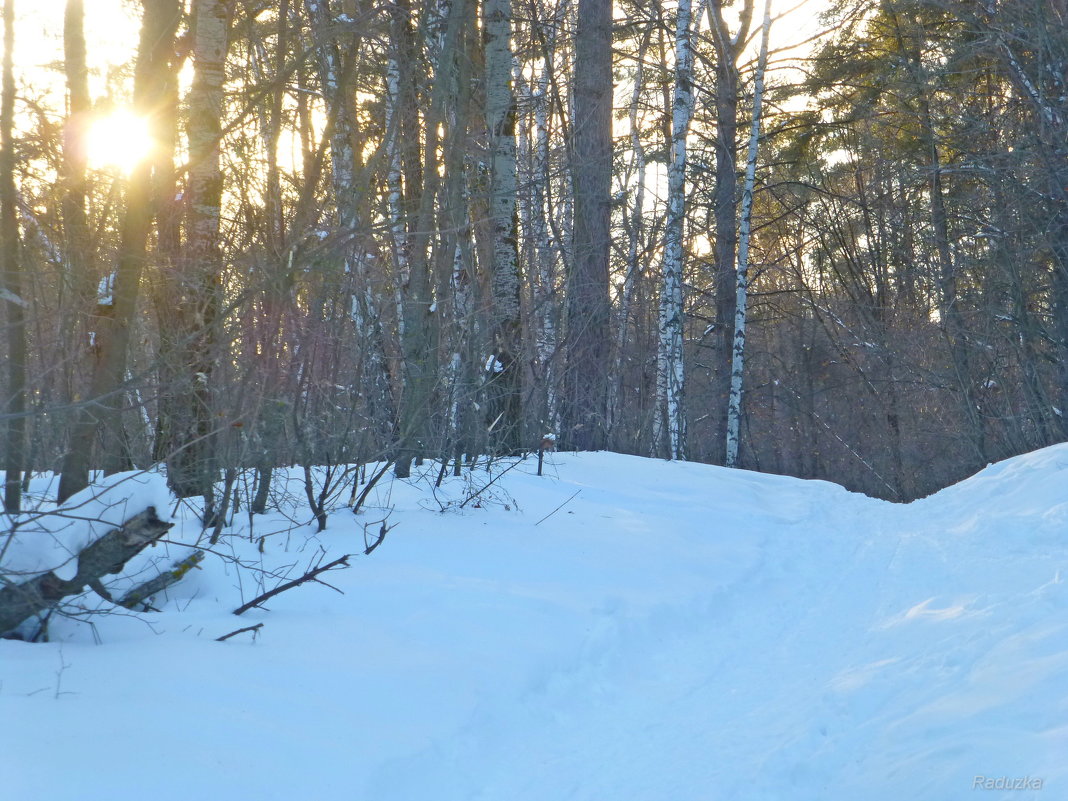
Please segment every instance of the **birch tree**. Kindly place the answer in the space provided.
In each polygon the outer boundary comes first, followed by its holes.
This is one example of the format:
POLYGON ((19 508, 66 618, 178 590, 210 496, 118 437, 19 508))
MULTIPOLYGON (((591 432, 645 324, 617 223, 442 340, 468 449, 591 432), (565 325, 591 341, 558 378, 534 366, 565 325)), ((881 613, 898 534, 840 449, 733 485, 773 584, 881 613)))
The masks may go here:
POLYGON ((715 50, 715 106, 716 116, 714 214, 715 221, 714 264, 714 281, 716 305, 712 400, 713 405, 714 459, 726 453, 726 436, 736 296, 736 263, 738 232, 737 137, 741 79, 739 65, 752 21, 754 0, 745 0, 738 11, 738 26, 732 33, 724 12, 732 0, 709 0, 709 15, 712 38, 715 50))
POLYGON ((558 87, 555 76, 558 61, 557 42, 570 1, 562 0, 556 6, 554 15, 532 29, 541 63, 532 97, 533 129, 529 192, 528 228, 534 244, 535 264, 527 266, 526 278, 531 292, 532 329, 535 337, 536 366, 541 371, 536 377, 544 393, 539 422, 548 430, 553 430, 558 417, 557 353, 558 339, 557 266, 564 249, 564 234, 555 224, 549 207, 556 195, 552 190, 551 126, 554 106, 559 104, 558 87))
POLYGON ((685 457, 685 411, 683 402, 684 380, 684 306, 683 273, 687 151, 687 138, 694 111, 691 0, 678 0, 675 31, 675 73, 668 181, 668 194, 659 311, 659 339, 657 381, 658 401, 662 417, 656 422, 657 430, 665 430, 668 459, 680 459, 685 457))
POLYGON ((354 94, 346 83, 352 76, 354 37, 345 33, 347 25, 331 8, 329 0, 307 0, 307 7, 316 40, 316 63, 330 119, 330 155, 331 181, 339 235, 351 241, 357 220, 355 188, 355 155, 353 145, 353 127, 355 115, 352 105, 354 94))
POLYGON ((229 5, 222 0, 196 0, 193 6, 193 42, 194 74, 189 96, 189 144, 188 215, 186 225, 186 245, 181 274, 176 277, 180 284, 179 348, 176 361, 180 368, 178 391, 187 410, 173 430, 177 433, 176 447, 168 459, 168 482, 179 497, 198 495, 205 497, 205 521, 212 519, 213 487, 215 478, 213 392, 218 327, 220 323, 222 258, 219 242, 223 181, 220 165, 220 146, 224 113, 223 90, 230 18, 229 5))
POLYGON ((741 203, 736 286, 736 303, 732 350, 731 380, 728 412, 725 463, 728 468, 737 466, 739 451, 741 410, 744 372, 747 317, 749 258, 752 227, 752 214, 756 167, 759 148, 761 117, 770 28, 772 23, 771 10, 772 0, 766 0, 762 28, 758 61, 755 75, 752 117, 741 203))
POLYGON ((512 0, 483 0, 483 31, 485 46, 485 100, 490 158, 490 212, 492 220, 493 260, 491 271, 491 307, 493 350, 489 383, 489 424, 498 453, 514 453, 520 448, 521 421, 520 340, 521 336, 516 194, 516 104, 512 83, 512 0))

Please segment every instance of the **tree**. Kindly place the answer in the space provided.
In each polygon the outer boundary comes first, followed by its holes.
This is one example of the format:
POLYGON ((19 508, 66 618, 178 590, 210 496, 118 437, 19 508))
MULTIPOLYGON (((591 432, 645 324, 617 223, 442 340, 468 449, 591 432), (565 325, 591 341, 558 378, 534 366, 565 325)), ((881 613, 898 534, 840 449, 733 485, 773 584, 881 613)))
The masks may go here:
POLYGON ((756 167, 759 148, 761 116, 771 21, 771 0, 766 0, 763 20, 759 54, 755 77, 751 128, 742 194, 739 236, 734 329, 732 351, 731 379, 727 421, 725 466, 736 467, 739 455, 742 391, 745 366, 745 351, 747 316, 749 260, 756 167))
POLYGON ((659 318, 658 399, 663 420, 657 420, 657 428, 666 431, 668 458, 680 459, 685 457, 684 360, 684 329, 683 265, 686 186, 687 139, 694 110, 691 40, 691 0, 679 0, 676 15, 675 38, 675 79, 668 179, 668 207, 666 223, 659 318))
POLYGON ((571 264, 567 282, 567 353, 562 402, 563 444, 582 451, 603 449, 607 441, 607 400, 610 330, 609 267, 611 240, 612 116, 613 94, 612 65, 612 0, 579 0, 575 41, 571 170, 574 202, 571 264))
POLYGON ((486 119, 490 157, 490 210, 493 233, 493 261, 491 270, 493 363, 489 380, 489 425, 497 453, 516 453, 521 445, 521 366, 520 277, 518 259, 516 164, 516 104, 512 84, 512 0, 483 0, 483 34, 485 42, 485 81, 486 119))
MULTIPOLYGON (((440 328, 435 293, 435 264, 453 264, 452 259, 434 258, 442 253, 442 242, 434 235, 439 203, 445 188, 440 172, 450 163, 455 163, 455 148, 459 146, 455 128, 447 132, 448 109, 460 96, 458 61, 464 57, 464 46, 470 40, 466 34, 474 19, 474 8, 465 0, 454 0, 442 21, 444 31, 435 63, 434 80, 425 112, 423 157, 410 224, 408 267, 400 320, 404 383, 395 456, 395 475, 399 478, 409 477, 412 462, 422 457, 428 449, 434 390, 440 377, 436 346, 440 328)), ((414 53, 414 37, 405 20, 395 18, 395 34, 400 36, 401 53, 414 53)), ((414 158, 406 171, 405 185, 413 189, 417 184, 414 158)), ((406 61, 411 69, 415 66, 409 57, 406 61)), ((451 257, 455 250, 443 252, 451 257)))
POLYGON ((194 73, 189 95, 189 164, 185 247, 177 269, 166 277, 175 283, 169 294, 176 302, 165 360, 173 360, 167 390, 179 401, 168 409, 174 417, 162 427, 172 433, 167 459, 169 484, 178 497, 202 496, 205 500, 204 520, 213 520, 214 483, 216 478, 214 446, 216 423, 213 391, 218 331, 222 305, 221 288, 222 262, 219 241, 223 178, 220 167, 220 148, 225 110, 223 90, 231 10, 223 0, 195 0, 192 11, 194 73))
POLYGON ((726 451, 731 362, 736 308, 736 262, 738 235, 737 204, 737 136, 741 79, 739 63, 748 39, 753 12, 754 0, 744 0, 739 12, 738 28, 732 33, 724 13, 731 0, 711 0, 709 7, 710 26, 716 55, 715 70, 715 102, 716 116, 714 214, 715 218, 714 271, 716 331, 713 383, 714 460, 718 460, 726 451))
MULTIPOLYGON (((102 463, 108 472, 117 472, 130 463, 120 410, 128 356, 152 219, 152 168, 147 160, 134 168, 127 184, 125 208, 108 317, 101 319, 97 337, 100 355, 94 369, 89 394, 78 413, 64 460, 58 494, 62 501, 87 486, 94 441, 99 428, 107 435, 107 447, 102 454, 102 463)), ((149 120, 157 115, 156 99, 167 94, 168 70, 174 56, 174 40, 181 14, 180 4, 175 0, 150 0, 145 3, 134 80, 134 105, 149 120)))
POLYGON ((3 0, 3 36, 4 46, 2 72, 0 80, 0 241, 0 272, 3 278, 0 288, 6 308, 7 370, 8 383, 4 409, 6 420, 3 464, 5 471, 4 508, 9 512, 18 512, 21 506, 22 475, 26 465, 27 355, 25 300, 23 296, 22 266, 20 262, 15 175, 14 107, 15 87, 13 63, 15 15, 14 0, 3 0))

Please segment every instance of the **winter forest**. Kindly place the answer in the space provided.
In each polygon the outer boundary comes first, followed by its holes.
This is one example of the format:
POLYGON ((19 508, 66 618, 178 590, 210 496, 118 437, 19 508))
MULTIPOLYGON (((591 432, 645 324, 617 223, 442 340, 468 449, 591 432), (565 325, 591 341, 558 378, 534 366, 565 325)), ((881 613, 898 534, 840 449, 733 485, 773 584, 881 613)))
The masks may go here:
POLYGON ((0 797, 38 801, 228 798, 232 801, 759 801, 942 801, 1068 786, 1068 0, 0 0, 0 797))
POLYGON ((255 473, 248 504, 263 509, 276 467, 387 463, 399 478, 427 459, 451 472, 482 455, 517 455, 553 443, 563 450, 607 450, 830 480, 890 501, 921 498, 993 461, 1064 440, 1068 392, 1068 9, 1064 0, 457 0, 148 0, 120 3, 3 0, 2 245, 0 417, 6 508, 15 512, 33 471, 56 471, 60 501, 87 486, 91 475, 164 464, 175 495, 205 498, 205 518, 228 503, 235 474, 255 473))

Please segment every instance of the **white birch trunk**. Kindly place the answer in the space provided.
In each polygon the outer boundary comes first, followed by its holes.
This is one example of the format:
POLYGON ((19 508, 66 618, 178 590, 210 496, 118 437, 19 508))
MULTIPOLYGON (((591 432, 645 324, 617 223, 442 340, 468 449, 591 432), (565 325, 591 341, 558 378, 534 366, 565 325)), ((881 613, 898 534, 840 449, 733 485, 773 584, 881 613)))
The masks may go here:
POLYGON ((537 361, 541 372, 539 378, 546 391, 543 424, 549 430, 555 430, 557 406, 555 392, 556 383, 553 357, 557 349, 557 337, 554 296, 556 256, 550 242, 550 229, 547 206, 549 183, 551 179, 549 151, 549 98, 552 65, 551 51, 555 46, 555 27, 546 46, 548 51, 537 80, 537 89, 533 96, 534 121, 531 214, 532 234, 536 247, 537 287, 533 310, 537 335, 536 343, 537 361))
POLYGON ((387 64, 385 110, 385 125, 387 141, 387 199, 390 221, 390 228, 393 236, 396 262, 399 273, 403 276, 406 269, 406 250, 405 246, 406 234, 402 208, 402 183, 401 160, 399 146, 399 119, 398 110, 400 71, 396 54, 391 54, 387 64))
POLYGON ((679 0, 676 19, 675 74, 671 151, 671 159, 668 171, 668 202, 659 314, 659 337, 657 383, 658 403, 663 418, 655 423, 656 427, 666 433, 668 459, 684 458, 686 436, 683 401, 684 379, 684 343, 683 252, 685 215, 686 141, 694 109, 692 79, 691 18, 691 0, 679 0))
POLYGON ((489 135, 491 195, 490 206, 493 228, 494 268, 492 278, 495 321, 502 325, 519 319, 519 288, 517 264, 515 220, 516 204, 516 161, 515 108, 511 78, 513 59, 511 49, 511 0, 484 0, 484 27, 486 70, 486 119, 489 135))
POLYGON ((366 255, 361 248, 353 246, 359 224, 357 209, 354 138, 355 110, 350 94, 345 85, 345 48, 351 49, 349 43, 339 35, 327 34, 336 25, 328 0, 307 0, 307 7, 317 45, 318 65, 327 110, 334 120, 330 143, 331 179, 337 222, 337 231, 344 243, 344 270, 356 278, 357 289, 353 297, 350 312, 356 330, 364 332, 372 314, 373 300, 364 280, 366 255))
POLYGON ((491 330, 496 359, 502 370, 492 379, 490 415, 498 421, 494 427, 494 439, 505 453, 517 450, 520 443, 520 296, 516 220, 517 181, 516 176, 516 107, 512 82, 513 56, 511 43, 512 27, 512 0, 483 0, 483 33, 485 45, 485 107, 490 155, 490 211, 493 245, 491 330))
POLYGON ((771 16, 771 0, 766 0, 759 56, 755 80, 752 122, 748 147, 746 171, 742 193, 738 251, 735 322, 732 353, 730 390, 728 408, 725 466, 736 467, 739 453, 741 407, 743 383, 747 316, 749 252, 756 164, 759 146, 760 125, 771 16))
MULTIPOLYGON (((625 367, 630 328, 629 324, 633 293, 642 268, 639 258, 639 247, 642 237, 647 160, 639 124, 639 108, 644 79, 644 64, 650 38, 648 34, 643 39, 636 55, 636 66, 629 115, 631 148, 634 162, 634 180, 633 203, 630 214, 630 239, 628 251, 627 270, 623 285, 619 317, 619 341, 616 353, 614 375, 618 379, 611 385, 609 407, 613 412, 613 418, 622 413, 626 399, 623 395, 621 385, 625 367)), ((661 428, 654 425, 652 452, 657 453, 660 449, 659 434, 661 428)))
POLYGON ((351 120, 344 102, 344 91, 341 85, 343 69, 342 56, 338 42, 325 34, 333 25, 332 13, 327 0, 308 0, 307 7, 318 38, 318 57, 320 74, 326 103, 335 119, 331 140, 331 176, 339 228, 344 234, 350 234, 355 224, 355 209, 351 197, 354 181, 354 155, 351 138, 351 120))
MULTIPOLYGON (((538 247, 539 284, 542 291, 540 306, 545 311, 540 315, 541 335, 539 342, 539 358, 542 364, 548 364, 557 346, 556 323, 553 312, 554 304, 549 301, 555 290, 555 265, 558 257, 550 243, 551 226, 549 220, 548 198, 551 179, 549 120, 551 78, 555 67, 554 61, 557 32, 562 24, 562 10, 558 12, 546 36, 546 50, 534 100, 534 120, 535 128, 533 197, 535 236, 538 247)), ((557 253, 563 246, 563 242, 557 242, 557 253)), ((550 409, 556 406, 550 402, 550 409)))
POLYGON ((402 288, 407 282, 408 262, 408 246, 406 225, 402 204, 402 174, 399 141, 399 97, 400 69, 395 51, 388 59, 386 75, 385 119, 386 146, 388 166, 386 179, 387 189, 387 202, 395 268, 397 277, 394 295, 394 302, 399 335, 403 335, 403 297, 402 288))

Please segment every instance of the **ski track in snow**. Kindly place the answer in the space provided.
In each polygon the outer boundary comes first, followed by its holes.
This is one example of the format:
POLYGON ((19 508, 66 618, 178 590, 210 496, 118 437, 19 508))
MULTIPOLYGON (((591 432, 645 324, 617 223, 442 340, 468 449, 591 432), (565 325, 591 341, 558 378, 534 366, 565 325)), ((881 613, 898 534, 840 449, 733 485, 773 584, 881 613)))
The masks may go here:
MULTIPOLYGON (((66 623, 67 642, 41 646, 0 642, 0 751, 5 755, 0 797, 41 799, 154 797, 158 801, 211 797, 472 801, 714 801, 828 801, 975 798, 975 777, 1041 777, 1048 797, 1068 797, 1068 592, 1061 576, 1068 554, 1068 505, 1059 501, 1068 471, 1068 446, 1057 446, 993 466, 966 482, 908 507, 875 501, 824 483, 606 454, 558 456, 547 478, 512 473, 482 509, 437 513, 424 485, 382 487, 377 504, 396 504, 397 529, 371 558, 329 578, 346 596, 303 586, 242 619, 228 616, 237 575, 223 570, 179 588, 155 638, 134 621, 102 621, 107 647, 89 646, 84 630, 66 623), (261 620, 266 626, 258 644, 207 642, 220 633, 261 620)), ((355 529, 337 514, 320 541, 334 553, 352 552, 355 529)), ((1020 792, 983 791, 982 799, 1019 798, 1020 792)))

